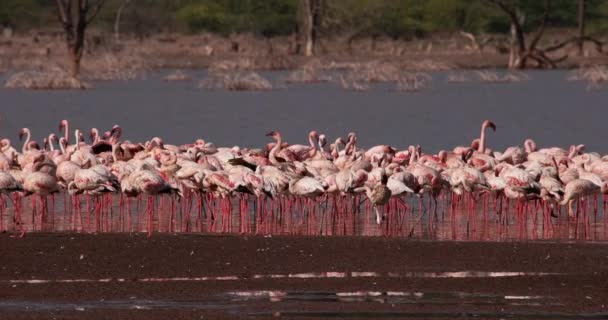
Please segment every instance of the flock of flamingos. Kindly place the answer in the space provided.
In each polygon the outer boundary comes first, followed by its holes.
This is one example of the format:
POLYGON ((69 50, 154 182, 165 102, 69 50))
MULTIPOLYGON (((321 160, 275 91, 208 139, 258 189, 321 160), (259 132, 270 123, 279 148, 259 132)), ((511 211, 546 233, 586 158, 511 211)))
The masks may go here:
POLYGON ((546 222, 561 214, 563 205, 571 218, 591 210, 597 211, 598 197, 608 191, 608 157, 585 151, 583 145, 571 146, 568 150, 556 147, 538 149, 534 141, 527 139, 522 146, 512 146, 501 152, 487 147, 486 131, 497 127, 490 121, 483 121, 480 136, 470 144, 434 154, 425 154, 419 146, 411 146, 406 150, 397 150, 388 145, 377 145, 366 150, 357 146, 357 135, 351 132, 346 139, 338 138, 328 146, 326 136, 313 131, 308 134, 308 144, 288 144, 276 130, 267 134, 275 141, 260 149, 218 147, 201 139, 186 145, 168 145, 158 136, 141 144, 121 140, 122 128, 116 125, 106 132, 90 129, 90 145, 80 130, 70 133, 68 120, 62 120, 59 129, 64 135, 51 134, 41 143, 32 140, 30 130, 23 127, 18 138, 25 141, 18 150, 7 137, 0 141, 0 223, 4 223, 7 208, 12 208, 12 221, 16 230, 23 225, 22 217, 27 197, 31 198, 31 215, 42 219, 49 214, 49 198, 54 203, 56 194, 63 195, 65 209, 80 213, 85 202, 89 216, 94 213, 97 221, 113 207, 113 203, 119 196, 121 215, 125 206, 130 213, 131 197, 137 202, 147 198, 147 206, 142 213, 148 220, 148 233, 152 232, 155 211, 159 213, 158 230, 162 229, 160 215, 165 214, 166 230, 174 228, 177 206, 186 211, 197 210, 196 223, 200 224, 204 217, 230 217, 237 204, 242 231, 245 232, 252 212, 260 222, 272 215, 279 215, 298 210, 309 219, 328 210, 338 215, 357 214, 364 203, 368 214, 375 213, 375 221, 380 224, 391 215, 411 211, 415 205, 421 210, 437 209, 439 199, 453 209, 459 206, 473 208, 481 202, 487 212, 491 203, 498 214, 508 215, 513 206, 518 214, 539 208, 546 222))

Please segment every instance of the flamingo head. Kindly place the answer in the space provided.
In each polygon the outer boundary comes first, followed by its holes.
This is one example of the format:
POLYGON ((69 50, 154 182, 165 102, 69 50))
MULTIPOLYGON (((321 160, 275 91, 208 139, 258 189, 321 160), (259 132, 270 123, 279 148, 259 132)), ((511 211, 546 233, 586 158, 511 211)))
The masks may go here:
POLYGON ((524 146, 527 153, 530 153, 536 151, 536 143, 531 139, 526 139, 524 142, 524 146))
POLYGON ((267 136, 275 138, 280 137, 280 133, 277 131, 271 131, 266 134, 266 136, 267 136))
POLYGON ((321 134, 318 136, 319 144, 320 146, 324 147, 327 143, 327 139, 325 135, 326 134, 321 134))
POLYGON ((110 132, 111 137, 115 137, 114 138, 117 142, 120 138, 122 133, 122 129, 119 125, 115 124, 112 128, 110 132))
POLYGON ((485 120, 482 125, 482 126, 484 129, 486 128, 490 128, 494 130, 492 131, 496 131, 496 126, 493 122, 489 120, 485 120))
POLYGON ((66 119, 62 120, 61 121, 59 125, 59 131, 60 131, 67 127, 68 125, 68 120, 64 120, 66 119))
POLYGON ((26 134, 28 130, 27 128, 22 128, 19 132, 19 138, 20 142, 22 140, 24 135, 26 135, 26 134))
POLYGON ((151 139, 150 144, 151 145, 156 144, 156 146, 162 149, 164 148, 164 143, 161 137, 155 137, 151 139))
POLYGON ((41 150, 40 146, 39 145, 36 141, 30 141, 27 146, 29 150, 30 149, 41 150))
POLYGON ((480 140, 481 139, 477 138, 475 139, 471 142, 471 143, 470 147, 476 150, 479 149, 480 141, 480 140))
POLYGON ((59 140, 56 134, 53 133, 49 135, 49 142, 53 142, 57 143, 59 140))
POLYGON ((65 147, 67 147, 68 143, 66 139, 64 138, 66 137, 61 137, 59 140, 59 144, 65 147))
POLYGON ((89 133, 89 137, 92 142, 94 142, 97 137, 99 136, 99 132, 97 128, 92 128, 89 133))

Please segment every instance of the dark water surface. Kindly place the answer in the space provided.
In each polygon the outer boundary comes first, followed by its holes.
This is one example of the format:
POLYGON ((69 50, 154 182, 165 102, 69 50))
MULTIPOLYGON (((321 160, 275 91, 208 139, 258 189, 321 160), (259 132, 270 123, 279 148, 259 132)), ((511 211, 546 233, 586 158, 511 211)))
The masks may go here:
MULTIPOLYGON (((426 150, 434 151, 468 143, 479 134, 480 123, 487 118, 497 122, 498 132, 489 134, 489 146, 498 149, 523 142, 528 137, 535 139, 539 146, 585 143, 590 151, 608 152, 608 145, 604 141, 606 126, 606 106, 608 91, 588 91, 584 82, 567 81, 568 71, 529 71, 530 80, 511 83, 483 83, 477 80, 463 83, 446 82, 447 73, 434 73, 431 88, 415 93, 398 92, 390 85, 379 85, 366 92, 347 91, 333 83, 288 85, 276 90, 261 92, 231 92, 196 88, 204 74, 200 71, 192 71, 194 81, 166 82, 162 80, 166 72, 147 74, 143 80, 98 82, 91 91, 32 91, 0 89, 0 113, 4 119, 0 124, 0 135, 16 140, 20 127, 31 127, 35 139, 56 131, 61 118, 71 120, 73 128, 86 130, 94 126, 104 130, 117 123, 123 126, 125 138, 140 141, 161 135, 167 142, 182 144, 200 137, 220 145, 260 146, 269 140, 263 135, 270 130, 280 130, 287 141, 294 143, 305 143, 307 131, 315 129, 326 134, 332 140, 351 131, 358 132, 362 146, 390 144, 402 149, 412 144, 421 144, 426 150)), ((265 73, 276 85, 286 73, 265 73)))

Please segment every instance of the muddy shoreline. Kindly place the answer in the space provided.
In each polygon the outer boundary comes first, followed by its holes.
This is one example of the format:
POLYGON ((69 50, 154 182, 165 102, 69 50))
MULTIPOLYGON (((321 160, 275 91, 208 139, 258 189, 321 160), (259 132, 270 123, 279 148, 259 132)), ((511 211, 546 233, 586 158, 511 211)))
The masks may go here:
POLYGON ((22 240, 11 234, 0 234, 0 255, 3 261, 0 276, 0 308, 4 318, 19 319, 104 319, 109 316, 129 319, 254 318, 325 318, 329 317, 350 318, 447 318, 457 316, 493 319, 504 317, 536 318, 569 317, 584 314, 592 318, 608 314, 608 243, 512 242, 458 242, 414 241, 396 238, 362 237, 243 236, 155 234, 149 238, 142 234, 91 234, 29 233, 22 240), (344 299, 342 295, 355 295, 359 300, 344 299), (518 303, 528 298, 541 300, 535 302, 518 303))

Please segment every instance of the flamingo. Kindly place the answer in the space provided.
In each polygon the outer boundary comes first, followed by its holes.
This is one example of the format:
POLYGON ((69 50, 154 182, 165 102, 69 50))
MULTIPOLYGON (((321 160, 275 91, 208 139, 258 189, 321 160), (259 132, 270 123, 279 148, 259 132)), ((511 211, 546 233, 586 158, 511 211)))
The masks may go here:
POLYGON ((380 213, 378 207, 386 205, 391 197, 391 191, 387 186, 388 178, 384 172, 381 172, 381 180, 372 187, 366 185, 364 186, 366 195, 370 202, 374 206, 374 210, 376 214, 376 222, 379 226, 384 218, 384 215, 380 213))
POLYGON ((565 187, 564 196, 561 205, 568 205, 568 214, 570 217, 574 217, 574 215, 572 207, 572 203, 576 200, 586 197, 590 196, 599 192, 605 192, 607 189, 606 184, 602 184, 602 186, 599 186, 595 183, 589 180, 585 179, 576 179, 568 183, 565 187))

